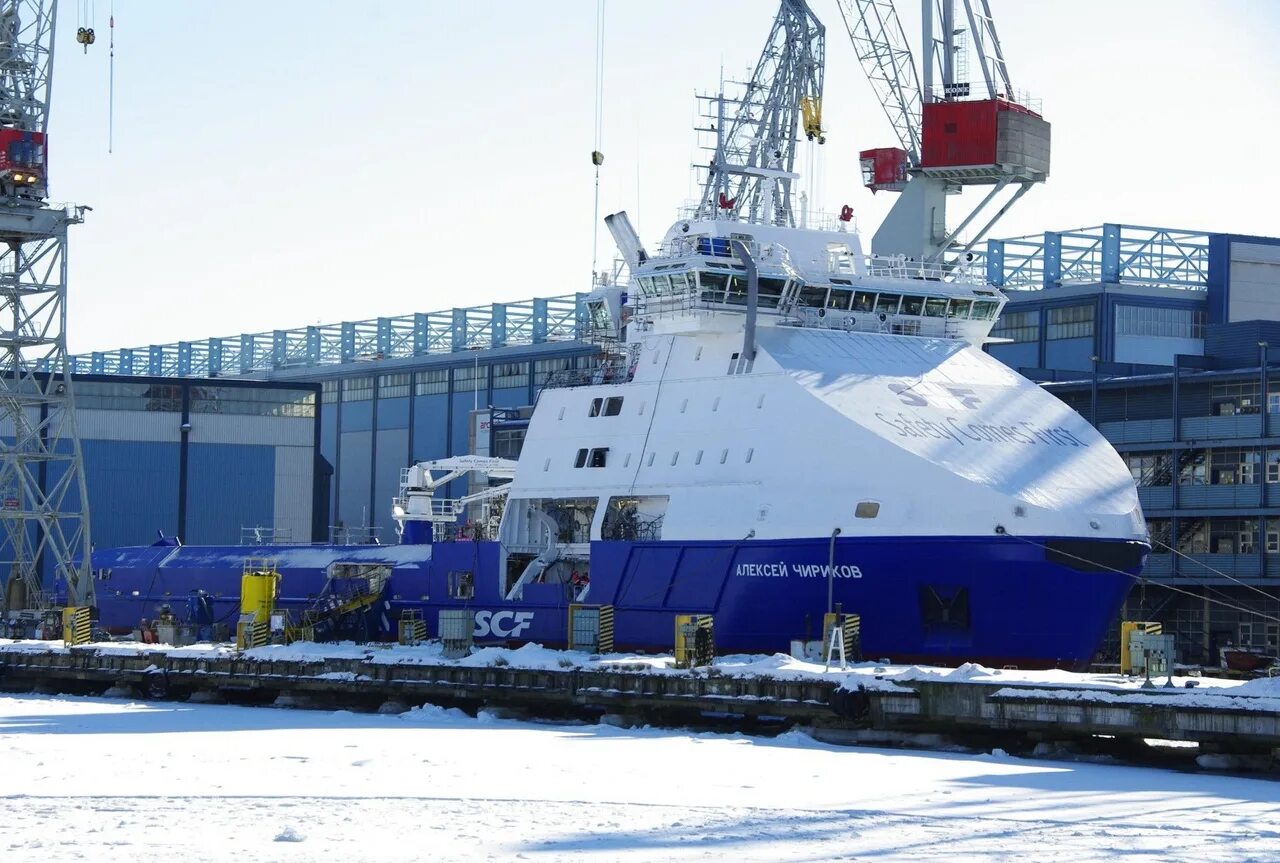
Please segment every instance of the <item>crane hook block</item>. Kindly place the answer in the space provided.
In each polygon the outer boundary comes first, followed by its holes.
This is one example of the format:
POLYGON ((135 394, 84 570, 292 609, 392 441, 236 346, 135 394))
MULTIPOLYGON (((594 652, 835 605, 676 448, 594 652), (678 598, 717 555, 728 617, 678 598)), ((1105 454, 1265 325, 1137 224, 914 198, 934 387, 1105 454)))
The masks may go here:
POLYGON ((602 165, 604 160, 604 156, 602 152, 598 150, 593 150, 591 154, 591 160, 593 165, 598 167, 602 165))
POLYGON ((93 28, 88 28, 82 27, 77 29, 76 38, 77 42, 83 45, 86 53, 88 46, 95 42, 96 36, 93 28))

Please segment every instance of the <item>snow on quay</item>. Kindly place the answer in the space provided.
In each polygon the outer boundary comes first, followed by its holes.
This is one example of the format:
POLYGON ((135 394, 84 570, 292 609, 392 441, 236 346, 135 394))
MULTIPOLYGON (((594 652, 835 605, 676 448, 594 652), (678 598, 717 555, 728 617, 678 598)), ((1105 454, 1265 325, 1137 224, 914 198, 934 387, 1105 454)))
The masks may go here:
POLYGON ((1275 860, 1280 857, 1280 782, 1099 764, 1023 760, 1002 754, 972 755, 823 745, 796 731, 774 738, 588 724, 532 723, 427 706, 397 716, 25 695, 0 698, 0 859, 50 861, 380 861, 744 861, 1126 861, 1132 863, 1275 860))

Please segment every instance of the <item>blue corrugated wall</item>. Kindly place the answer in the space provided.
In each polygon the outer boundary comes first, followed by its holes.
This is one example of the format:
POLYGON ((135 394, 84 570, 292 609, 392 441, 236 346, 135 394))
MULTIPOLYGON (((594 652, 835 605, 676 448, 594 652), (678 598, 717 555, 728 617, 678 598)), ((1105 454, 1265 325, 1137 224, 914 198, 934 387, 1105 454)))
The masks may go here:
MULTIPOLYGON (((241 527, 274 525, 275 450, 274 446, 202 443, 189 445, 188 469, 187 544, 239 543, 241 527)), ((96 513, 99 505, 95 500, 92 504, 96 513)))
MULTIPOLYGON (((155 540, 158 530, 169 536, 176 535, 180 444, 173 442, 82 440, 86 482, 90 500, 93 543, 100 548, 121 545, 147 544, 155 540)), ((50 485, 55 478, 51 470, 50 485)))

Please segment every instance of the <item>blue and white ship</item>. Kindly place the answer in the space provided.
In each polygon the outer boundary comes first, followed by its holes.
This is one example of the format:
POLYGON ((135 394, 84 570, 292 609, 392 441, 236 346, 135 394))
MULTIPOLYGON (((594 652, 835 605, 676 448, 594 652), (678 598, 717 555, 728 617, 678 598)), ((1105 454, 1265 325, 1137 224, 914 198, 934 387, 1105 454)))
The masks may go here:
MULTIPOLYGON (((336 570, 390 572, 375 628, 389 637, 404 610, 420 610, 434 636, 440 610, 471 609, 476 641, 566 644, 569 604, 612 605, 619 649, 671 650, 676 614, 710 614, 720 652, 774 652, 820 636, 823 615, 834 607, 861 615, 863 651, 898 662, 1078 667, 1091 660, 1148 553, 1145 523, 1129 471, 1107 441, 1074 410, 981 351, 1006 298, 967 267, 867 257, 847 211, 831 219, 794 211, 791 186, 799 106, 793 103, 779 140, 745 160, 733 157, 727 132, 721 136, 701 203, 671 225, 655 254, 647 254, 623 213, 606 220, 628 266, 628 280, 603 280, 587 301, 599 358, 595 368, 551 381, 538 398, 517 463, 471 456, 407 467, 393 511, 403 530, 398 546, 273 546, 252 548, 252 555, 272 559, 282 575, 281 607, 308 608, 336 570), (436 496, 449 480, 469 474, 510 481, 457 501, 436 496), (494 529, 459 531, 459 522, 481 525, 490 513, 494 529)), ((205 590, 218 616, 234 614, 246 548, 161 545, 94 552, 103 625, 131 626, 165 600, 205 590)))

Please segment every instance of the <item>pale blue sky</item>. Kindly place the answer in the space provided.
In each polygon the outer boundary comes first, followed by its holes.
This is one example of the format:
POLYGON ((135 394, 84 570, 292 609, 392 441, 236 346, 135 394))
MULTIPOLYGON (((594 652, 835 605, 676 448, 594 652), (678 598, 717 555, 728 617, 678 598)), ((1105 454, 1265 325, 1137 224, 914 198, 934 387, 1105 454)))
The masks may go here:
MULTIPOLYGON (((51 117, 51 197, 95 207, 72 238, 68 341, 76 352, 569 293, 587 289, 591 254, 595 2, 591 0, 447 2, 436 0, 117 1, 115 154, 107 155, 107 0, 96 0, 97 42, 86 57, 74 41, 77 3, 62 0, 51 117)), ((1280 236, 1280 175, 1277 171, 1280 5, 1266 0, 991 0, 1015 85, 1041 97, 1054 137, 1052 176, 1008 215, 994 233, 1006 236, 1113 221, 1280 236)), ((608 0, 601 213, 629 209, 649 243, 662 234, 691 190, 693 91, 714 88, 721 67, 736 75, 754 61, 776 9, 776 0, 608 0)), ((892 199, 860 188, 856 151, 893 143, 891 132, 859 69, 833 0, 809 0, 828 28, 827 143, 820 153, 822 204, 831 210, 849 202, 869 235, 892 199)), ((908 34, 917 33, 915 0, 899 0, 908 34)), ((613 250, 601 231, 602 259, 613 250)))

